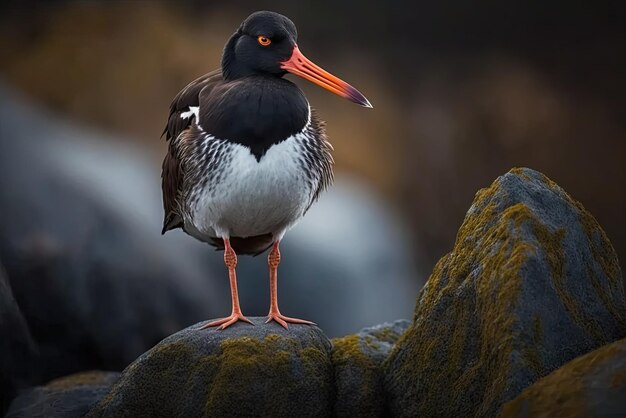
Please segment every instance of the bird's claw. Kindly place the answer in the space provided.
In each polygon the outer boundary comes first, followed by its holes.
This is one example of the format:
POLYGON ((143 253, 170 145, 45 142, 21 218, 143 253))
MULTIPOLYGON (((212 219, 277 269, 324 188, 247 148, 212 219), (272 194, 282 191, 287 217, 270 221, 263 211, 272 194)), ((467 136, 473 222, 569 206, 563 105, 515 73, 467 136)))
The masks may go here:
POLYGON ((250 320, 240 313, 233 313, 228 317, 211 322, 204 325, 200 328, 202 330, 211 327, 219 326, 218 329, 222 330, 239 321, 243 321, 248 323, 254 325, 250 320))
POLYGON ((273 320, 279 324, 286 329, 288 329, 288 323, 302 324, 311 325, 316 325, 314 322, 306 320, 288 317, 278 313, 269 312, 267 321, 264 323, 268 323, 273 320))

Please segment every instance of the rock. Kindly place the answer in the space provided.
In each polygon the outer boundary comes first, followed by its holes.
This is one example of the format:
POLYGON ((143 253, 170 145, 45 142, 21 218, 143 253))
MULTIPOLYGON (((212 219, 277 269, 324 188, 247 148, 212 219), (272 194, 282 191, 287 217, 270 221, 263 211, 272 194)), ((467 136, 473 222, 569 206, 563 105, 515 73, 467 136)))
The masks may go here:
POLYGON ((19 389, 27 385, 34 373, 32 369, 32 359, 36 355, 35 346, 26 323, 14 298, 3 268, 0 263, 0 416, 2 416, 8 407, 10 402, 19 389))
POLYGON ((5 418, 47 418, 51 417, 60 418, 81 418, 104 396, 111 386, 119 377, 119 373, 111 372, 90 371, 76 374, 54 380, 44 386, 31 389, 18 396, 13 402, 5 418))
POLYGON ((504 403, 514 398, 526 387, 576 357, 625 336, 626 330, 626 307, 621 273, 616 255, 604 232, 591 215, 556 184, 540 173, 529 169, 514 169, 496 180, 489 188, 479 191, 459 231, 453 251, 439 261, 418 298, 413 324, 395 348, 386 364, 385 385, 391 412, 395 416, 496 416, 504 403))
POLYGON ((626 339, 622 339, 575 359, 524 390, 518 397, 503 406, 501 418, 528 417, 538 418, 567 417, 575 418, 598 417, 623 417, 626 413, 626 339))
POLYGON ((335 372, 336 400, 334 411, 336 417, 385 417, 385 407, 383 385, 383 372, 382 365, 398 339, 411 323, 406 320, 398 320, 392 323, 387 323, 363 329, 359 333, 332 340, 332 361, 335 372))
POLYGON ((239 322, 225 330, 199 329, 204 323, 196 324, 166 338, 127 367, 111 390, 87 416, 92 417, 129 417, 146 416, 157 417, 236 416, 326 417, 331 415, 333 394, 333 372, 330 360, 331 343, 317 327, 291 324, 287 331, 275 323, 264 324, 265 317, 250 318, 256 326, 239 322))

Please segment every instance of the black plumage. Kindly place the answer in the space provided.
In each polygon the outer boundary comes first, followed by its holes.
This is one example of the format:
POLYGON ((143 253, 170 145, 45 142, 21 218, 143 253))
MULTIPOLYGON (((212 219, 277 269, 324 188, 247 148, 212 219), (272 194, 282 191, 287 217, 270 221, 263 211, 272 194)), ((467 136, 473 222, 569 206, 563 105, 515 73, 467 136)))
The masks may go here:
MULTIPOLYGON (((230 39, 224 49, 221 69, 215 70, 194 80, 176 95, 170 105, 170 112, 164 132, 169 143, 169 151, 163 163, 162 184, 165 215, 162 233, 175 228, 184 228, 181 204, 181 191, 184 187, 185 169, 181 153, 185 152, 180 140, 182 134, 186 142, 202 142, 201 132, 207 133, 214 138, 246 146, 259 162, 270 147, 302 131, 310 116, 309 104, 300 88, 282 77, 287 72, 280 68, 280 62, 289 58, 296 43, 297 33, 294 24, 283 16, 268 12, 258 12, 246 20, 230 39), (266 34, 276 46, 269 50, 257 46, 255 38, 256 34, 266 34), (181 117, 193 107, 198 107, 198 120, 193 116, 181 117), (247 49, 252 52, 236 54, 247 49), (200 129, 191 129, 195 123, 200 129)), ((246 245, 244 237, 238 237, 240 252, 257 254, 268 248, 272 241, 270 233, 269 245, 265 245, 268 238, 248 237, 259 245, 246 245)), ((331 160, 322 187, 315 192, 315 198, 332 181, 331 160)), ((325 141, 325 135, 322 122, 316 120, 317 135, 325 141)), ((209 243, 222 250, 221 238, 211 238, 209 243)), ((196 181, 210 181, 211 167, 204 167, 205 178, 196 181)), ((314 153, 308 152, 306 156, 311 164, 314 153)), ((203 161, 219 160, 218 156, 203 161)), ((195 148, 190 144, 187 149, 195 148)), ((191 170, 187 168, 187 177, 191 170)))
POLYGON ((277 270, 280 260, 279 243, 283 236, 308 210, 333 180, 331 146, 327 139, 323 123, 316 115, 298 86, 282 77, 289 72, 302 77, 328 90, 363 106, 371 107, 366 98, 353 87, 322 69, 302 55, 297 45, 297 32, 295 26, 288 18, 273 12, 257 12, 248 17, 226 43, 220 68, 193 81, 176 95, 170 106, 170 112, 164 133, 168 142, 168 150, 163 163, 162 179, 163 201, 165 213, 162 233, 180 227, 188 234, 224 251, 224 260, 229 272, 233 310, 229 317, 205 325, 226 327, 239 320, 248 321, 243 315, 239 306, 236 278, 237 254, 258 254, 272 247, 269 257, 271 298, 269 318, 286 327, 288 322, 310 324, 311 322, 284 316, 279 312, 277 298, 277 270))

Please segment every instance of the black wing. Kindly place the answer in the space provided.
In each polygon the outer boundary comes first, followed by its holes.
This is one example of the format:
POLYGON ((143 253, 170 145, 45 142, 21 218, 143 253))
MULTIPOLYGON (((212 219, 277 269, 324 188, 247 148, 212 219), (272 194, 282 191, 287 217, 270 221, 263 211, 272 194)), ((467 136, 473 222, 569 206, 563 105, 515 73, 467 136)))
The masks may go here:
POLYGON ((186 132, 194 121, 194 116, 183 118, 183 113, 188 112, 190 107, 199 106, 200 94, 204 89, 211 89, 219 82, 223 80, 221 70, 215 70, 191 82, 175 96, 170 106, 168 121, 163 133, 169 143, 168 150, 162 166, 162 188, 164 211, 165 215, 162 233, 183 226, 183 221, 179 209, 180 205, 178 201, 183 185, 184 169, 181 165, 180 150, 180 138, 182 133, 186 132))
POLYGON ((193 121, 193 117, 183 118, 180 116, 185 112, 189 111, 189 108, 193 106, 199 106, 199 100, 200 92, 206 88, 212 89, 215 84, 223 79, 221 70, 215 70, 198 78, 190 83, 174 97, 170 105, 170 111, 167 124, 162 134, 166 136, 166 140, 176 139, 180 133, 187 129, 193 121))

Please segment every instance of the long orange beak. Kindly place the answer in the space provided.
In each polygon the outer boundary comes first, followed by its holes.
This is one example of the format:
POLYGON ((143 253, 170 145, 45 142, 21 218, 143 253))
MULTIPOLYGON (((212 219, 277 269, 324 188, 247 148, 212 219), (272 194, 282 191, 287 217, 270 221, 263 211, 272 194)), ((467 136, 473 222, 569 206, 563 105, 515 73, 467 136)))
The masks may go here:
POLYGON ((354 87, 335 76, 331 74, 315 64, 304 56, 300 51, 296 44, 293 50, 292 56, 287 60, 281 63, 281 68, 289 72, 304 78, 336 94, 364 107, 371 108, 373 107, 367 99, 354 87))

